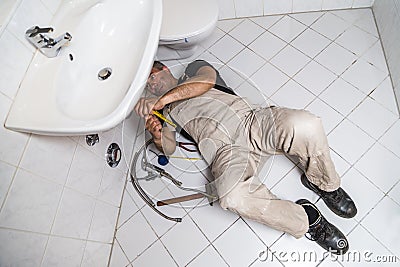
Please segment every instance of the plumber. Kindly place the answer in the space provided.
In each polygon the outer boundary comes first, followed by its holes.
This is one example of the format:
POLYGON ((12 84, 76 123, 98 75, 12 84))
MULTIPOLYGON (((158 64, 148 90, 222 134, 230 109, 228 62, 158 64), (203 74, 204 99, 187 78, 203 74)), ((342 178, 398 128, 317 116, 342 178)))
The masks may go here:
POLYGON ((146 85, 146 90, 154 96, 139 99, 134 111, 145 120, 145 127, 151 134, 158 149, 168 155, 174 153, 176 145, 174 129, 167 124, 163 124, 156 116, 152 115, 153 110, 161 111, 167 117, 176 123, 182 135, 193 139, 198 145, 199 151, 210 167, 218 194, 221 207, 298 238, 304 235, 317 243, 326 250, 336 254, 345 254, 349 247, 346 237, 339 229, 327 221, 313 203, 305 199, 301 199, 295 202, 278 198, 256 177, 267 158, 280 153, 297 157, 304 172, 300 178, 303 185, 317 194, 336 215, 346 218, 353 218, 357 212, 356 206, 349 196, 340 186, 340 180, 332 161, 326 135, 320 118, 307 111, 272 106, 264 108, 249 104, 245 99, 236 95, 226 84, 216 69, 206 61, 197 60, 189 64, 180 78, 176 79, 167 66, 158 61, 154 63, 146 85))

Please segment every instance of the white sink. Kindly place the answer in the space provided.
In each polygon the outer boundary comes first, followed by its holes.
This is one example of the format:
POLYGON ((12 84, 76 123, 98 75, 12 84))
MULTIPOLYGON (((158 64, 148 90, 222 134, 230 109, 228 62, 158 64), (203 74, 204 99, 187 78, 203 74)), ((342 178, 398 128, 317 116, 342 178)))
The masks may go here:
POLYGON ((158 44, 162 18, 162 0, 101 0, 91 1, 73 0, 64 2, 59 9, 50 25, 38 25, 54 27, 54 31, 50 34, 53 38, 68 31, 73 36, 68 46, 62 48, 60 54, 53 58, 48 58, 39 52, 36 53, 18 92, 5 124, 7 128, 19 131, 50 135, 78 135, 101 132, 114 127, 122 121, 132 110, 143 90, 154 59, 158 44))

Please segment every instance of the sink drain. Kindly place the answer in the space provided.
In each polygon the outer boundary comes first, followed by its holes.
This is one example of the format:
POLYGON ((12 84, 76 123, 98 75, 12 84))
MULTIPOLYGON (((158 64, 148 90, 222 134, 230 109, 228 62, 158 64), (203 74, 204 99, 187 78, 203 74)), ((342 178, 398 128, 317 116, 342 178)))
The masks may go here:
POLYGON ((112 69, 107 67, 108 68, 104 68, 99 71, 98 75, 98 79, 102 81, 107 79, 111 76, 112 72, 112 69))

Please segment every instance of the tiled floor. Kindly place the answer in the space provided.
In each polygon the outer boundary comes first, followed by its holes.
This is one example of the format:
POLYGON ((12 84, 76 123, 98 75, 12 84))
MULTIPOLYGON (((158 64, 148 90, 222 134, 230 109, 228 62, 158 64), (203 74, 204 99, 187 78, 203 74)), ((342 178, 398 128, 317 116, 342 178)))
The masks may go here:
MULTIPOLYGON (((159 208, 171 216, 184 217, 181 223, 170 222, 155 214, 138 196, 130 184, 126 187, 118 224, 118 228, 111 258, 111 266, 331 266, 398 266, 400 255, 400 232, 397 228, 400 224, 400 121, 384 56, 371 9, 359 9, 327 12, 318 12, 220 21, 215 32, 194 57, 184 61, 166 62, 177 75, 183 70, 183 64, 196 58, 206 59, 219 69, 223 77, 240 95, 248 97, 252 102, 266 106, 271 104, 297 108, 305 108, 322 117, 330 145, 333 159, 342 178, 342 185, 354 199, 358 207, 358 215, 352 219, 343 219, 334 215, 316 195, 302 187, 299 180, 300 171, 293 162, 283 156, 274 157, 266 165, 260 177, 279 197, 291 200, 307 198, 315 202, 327 219, 339 227, 348 237, 351 252, 349 258, 336 258, 327 254, 316 244, 304 238, 297 240, 290 236, 245 219, 222 209, 217 205, 209 206, 205 200, 159 208)), ((188 186, 197 187, 205 183, 208 172, 202 161, 186 161, 175 159, 165 169, 188 186)), ((142 182, 147 191, 158 200, 186 194, 168 183, 158 179, 150 182, 142 182)), ((137 149, 143 143, 144 133, 140 130, 136 143, 137 149)))

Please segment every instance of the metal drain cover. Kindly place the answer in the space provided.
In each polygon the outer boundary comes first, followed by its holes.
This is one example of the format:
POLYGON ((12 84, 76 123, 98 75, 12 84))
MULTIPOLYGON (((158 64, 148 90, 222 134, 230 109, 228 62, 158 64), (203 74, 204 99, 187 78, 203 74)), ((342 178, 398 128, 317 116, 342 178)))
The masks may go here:
POLYGON ((118 144, 114 143, 113 143, 111 144, 110 144, 107 150, 106 156, 106 160, 109 166, 113 168, 117 166, 118 166, 119 163, 122 157, 121 149, 120 148, 118 144))
POLYGON ((112 69, 108 67, 101 69, 98 73, 98 79, 102 81, 103 81, 107 79, 111 76, 112 72, 112 69))

